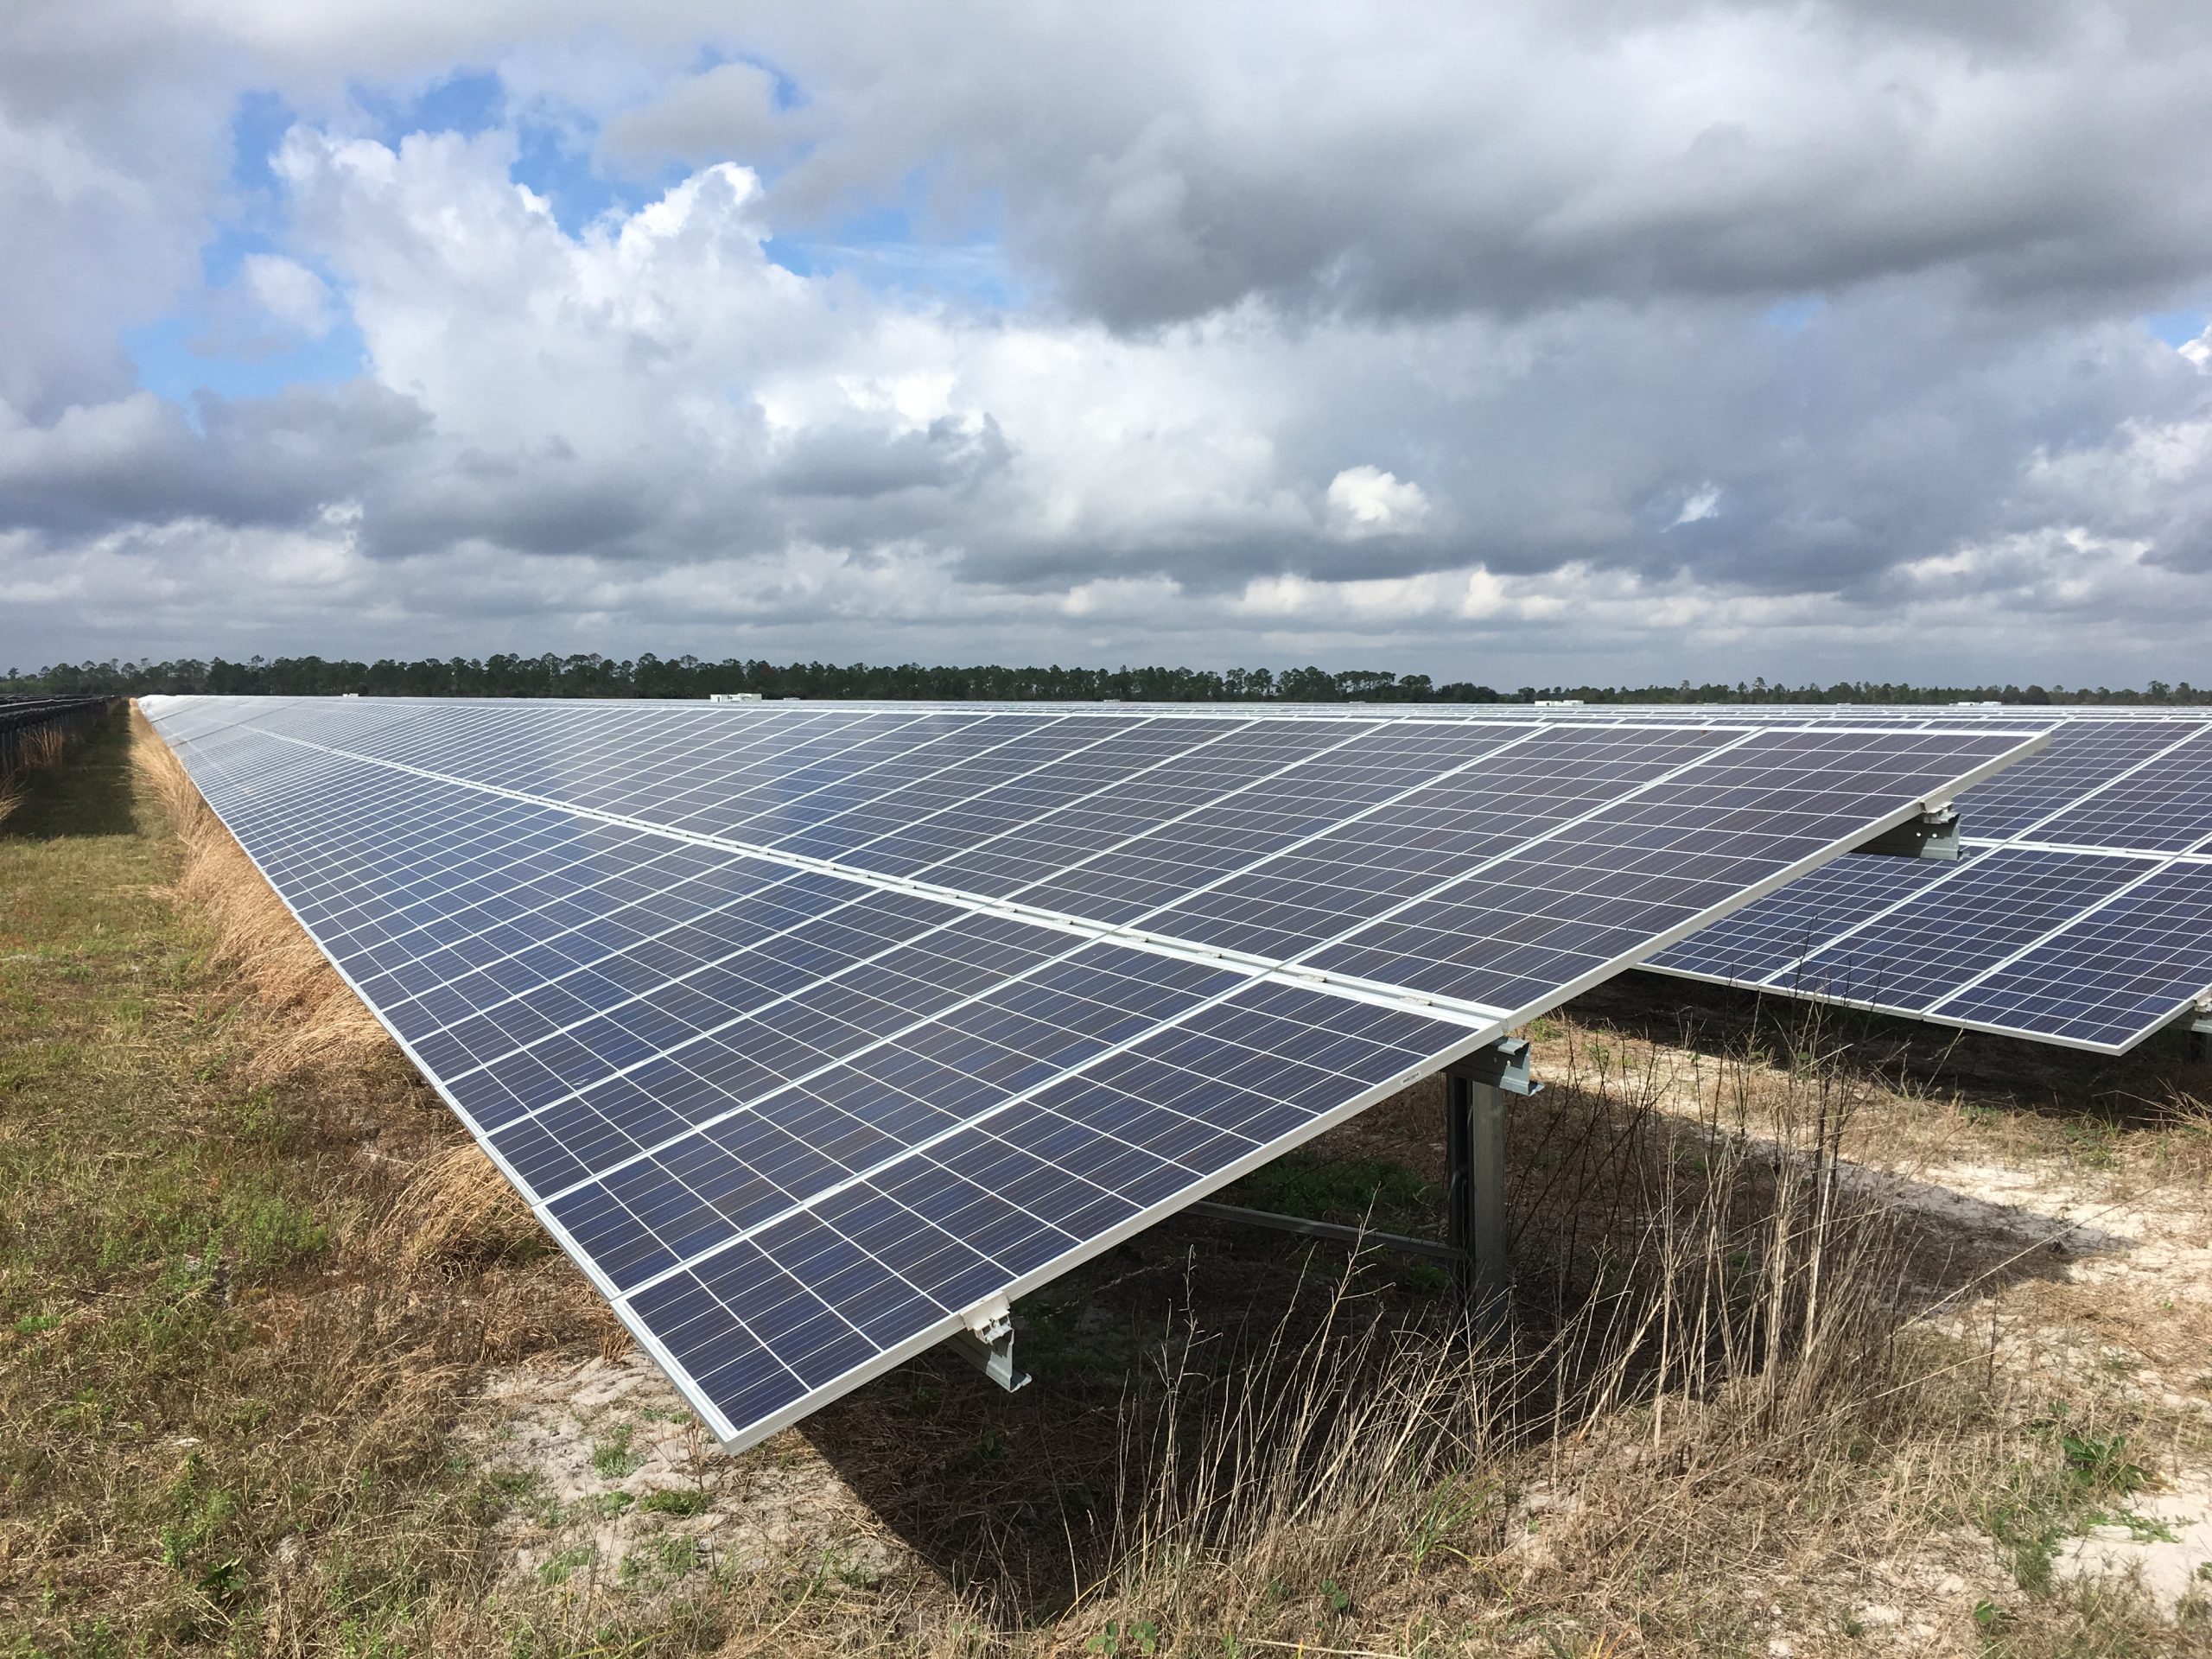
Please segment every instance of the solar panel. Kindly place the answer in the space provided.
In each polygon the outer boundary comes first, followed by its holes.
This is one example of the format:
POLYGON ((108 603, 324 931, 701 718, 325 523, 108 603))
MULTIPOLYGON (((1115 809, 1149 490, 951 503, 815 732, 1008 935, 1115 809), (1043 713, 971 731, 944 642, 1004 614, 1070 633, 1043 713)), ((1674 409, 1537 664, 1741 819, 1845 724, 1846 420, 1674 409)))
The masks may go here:
POLYGON ((1672 721, 1636 724, 1090 709, 149 699, 155 725, 277 891, 726 1445, 749 1442, 1725 911, 1834 857, 2040 742, 2015 730, 1672 721))
POLYGON ((2212 861, 2212 719, 2170 710, 2114 715, 2101 709, 2061 721, 2044 751, 1960 799, 1964 852, 1955 865, 1853 855, 1653 957, 1650 968, 2107 1053, 2123 1053, 2212 993, 2212 920, 2198 900, 2203 867, 2212 861))

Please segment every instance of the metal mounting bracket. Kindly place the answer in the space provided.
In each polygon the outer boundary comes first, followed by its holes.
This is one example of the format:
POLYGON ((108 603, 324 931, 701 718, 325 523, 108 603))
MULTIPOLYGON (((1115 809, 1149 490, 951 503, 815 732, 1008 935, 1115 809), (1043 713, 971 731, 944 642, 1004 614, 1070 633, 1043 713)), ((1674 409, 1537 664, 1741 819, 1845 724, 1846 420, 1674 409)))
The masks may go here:
POLYGON ((1961 854, 1961 820, 1956 806, 1948 801, 1926 802, 1917 817, 1879 835, 1854 850, 1864 853, 1955 861, 1961 854))
POLYGON ((1541 1092, 1544 1085, 1532 1077, 1529 1044, 1523 1039, 1502 1039, 1449 1064, 1445 1070, 1450 1077, 1497 1089, 1506 1093, 1527 1096, 1541 1092))
POLYGON ((2190 1059, 2198 1063, 2212 1061, 2212 998, 2200 998, 2196 1005, 2190 1029, 2190 1059))
POLYGON ((1013 1358, 1014 1330, 1009 1303, 1001 1295, 977 1306, 965 1314, 967 1328, 955 1334, 951 1342, 963 1357, 1008 1392, 1018 1390, 1031 1381, 1028 1374, 1017 1369, 1013 1358))

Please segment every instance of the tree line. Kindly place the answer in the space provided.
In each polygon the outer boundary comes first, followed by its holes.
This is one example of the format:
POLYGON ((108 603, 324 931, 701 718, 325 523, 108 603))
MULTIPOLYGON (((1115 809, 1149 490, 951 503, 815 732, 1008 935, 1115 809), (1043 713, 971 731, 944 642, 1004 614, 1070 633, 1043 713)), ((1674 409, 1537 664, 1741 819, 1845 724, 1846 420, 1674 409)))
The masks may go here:
POLYGON ((1631 687, 1524 686, 1508 691, 1463 680, 1437 684, 1428 675, 1318 668, 1038 667, 839 664, 642 655, 629 660, 586 653, 366 661, 300 657, 61 663, 27 674, 10 667, 0 693, 119 696, 161 693, 697 699, 729 692, 778 698, 988 701, 1529 702, 1554 700, 1617 704, 1873 703, 1912 705, 1989 701, 2011 704, 2207 703, 2212 692, 2155 680, 2145 690, 2030 685, 1923 686, 1870 680, 1794 685, 1764 680, 1631 687))

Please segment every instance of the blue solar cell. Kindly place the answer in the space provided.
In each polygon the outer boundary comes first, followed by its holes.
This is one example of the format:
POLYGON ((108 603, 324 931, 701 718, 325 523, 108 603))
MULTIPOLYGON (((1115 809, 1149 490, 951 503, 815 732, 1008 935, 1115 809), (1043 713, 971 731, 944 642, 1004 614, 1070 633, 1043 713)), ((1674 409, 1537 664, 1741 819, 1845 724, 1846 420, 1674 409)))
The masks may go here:
POLYGON ((1650 967, 1708 978, 1754 980, 1766 988, 2056 1042, 2126 1048, 2171 1017, 2163 988, 2148 1001, 2130 999, 2127 938, 2114 932, 2111 982, 2096 983, 2096 943, 2121 914, 2101 907, 2116 887, 2156 867, 2139 855, 2177 855, 2212 842, 2212 728, 2196 719, 2089 717, 2061 724, 2047 749, 1959 798, 1971 856, 1967 867, 1874 858, 1853 858, 1755 904, 1651 959, 1650 967), (2078 918, 2069 935, 2083 958, 2071 965, 2063 996, 2028 995, 2012 986, 1993 1001, 1976 987, 1978 976, 2036 936, 2078 918), (2140 1017, 2122 1039, 2114 1022, 2129 1007, 2140 1017), (2093 1005, 2105 1011, 2084 1026, 2081 1007, 2093 1005))
POLYGON ((1700 929, 1691 937, 1650 958, 1648 966, 1731 982, 1761 983, 1771 978, 1788 981, 1795 967, 1833 937, 1903 900, 1950 872, 1944 863, 1894 856, 1853 854, 1793 880, 1776 893, 1700 929))
POLYGON ((1830 996, 1904 1010, 1922 1011, 2045 933, 2101 902, 2126 883, 2156 868, 2155 861, 2001 849, 1949 868, 1945 879, 1921 892, 1916 900, 1808 957, 1784 983, 1830 996))
POLYGON ((1961 804, 1966 833, 1984 840, 2000 840, 2031 831, 2036 824, 2202 728, 2168 721, 2088 720, 2068 721, 2054 732, 2049 747, 1972 791, 1961 804))

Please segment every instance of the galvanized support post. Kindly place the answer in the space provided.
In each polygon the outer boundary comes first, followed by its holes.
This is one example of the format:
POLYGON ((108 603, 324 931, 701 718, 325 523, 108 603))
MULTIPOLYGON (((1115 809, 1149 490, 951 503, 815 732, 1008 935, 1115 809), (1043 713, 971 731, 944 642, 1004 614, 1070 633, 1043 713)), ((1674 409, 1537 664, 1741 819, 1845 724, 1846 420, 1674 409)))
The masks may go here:
POLYGON ((2212 1060, 2212 1000, 2202 1000, 2197 1004, 2190 1027, 2189 1057, 2193 1063, 2203 1064, 2212 1060))
POLYGON ((1529 1076, 1528 1043, 1520 1039, 1503 1039, 1459 1060, 1447 1069, 1446 1211, 1447 1242, 1465 1253, 1455 1267, 1460 1294, 1471 1316, 1487 1323, 1505 1313, 1511 1283, 1504 1174, 1504 1132, 1507 1095, 1533 1095, 1539 1087, 1529 1076))

